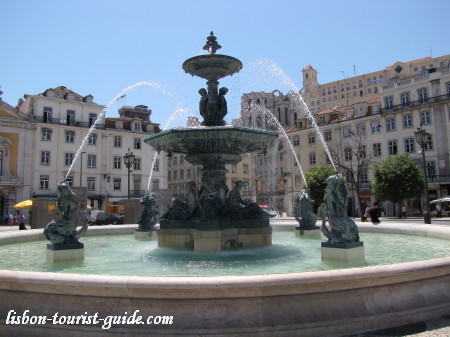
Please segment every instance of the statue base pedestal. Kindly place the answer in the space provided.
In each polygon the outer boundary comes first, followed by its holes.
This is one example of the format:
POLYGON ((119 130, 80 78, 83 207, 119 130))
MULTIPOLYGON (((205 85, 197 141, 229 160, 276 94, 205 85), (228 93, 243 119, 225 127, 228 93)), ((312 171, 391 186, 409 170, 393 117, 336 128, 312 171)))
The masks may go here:
POLYGON ((179 229, 158 229, 157 234, 159 247, 186 249, 192 249, 197 252, 217 252, 228 249, 241 248, 252 248, 268 246, 272 245, 272 227, 264 228, 232 228, 213 230, 179 229))
POLYGON ((352 243, 346 244, 340 244, 325 242, 321 242, 321 260, 327 260, 344 262, 348 262, 361 260, 365 260, 364 249, 363 242, 352 243))
POLYGON ((295 228, 295 233, 296 237, 306 237, 304 238, 313 237, 320 237, 321 235, 321 230, 318 226, 317 228, 311 229, 303 229, 295 228))
POLYGON ((81 242, 77 244, 59 245, 47 244, 46 257, 46 261, 50 263, 62 262, 75 261, 84 261, 84 246, 81 242))
POLYGON ((142 230, 136 229, 135 232, 135 239, 138 240, 143 241, 147 241, 152 240, 157 238, 157 234, 156 230, 152 229, 148 230, 142 230))

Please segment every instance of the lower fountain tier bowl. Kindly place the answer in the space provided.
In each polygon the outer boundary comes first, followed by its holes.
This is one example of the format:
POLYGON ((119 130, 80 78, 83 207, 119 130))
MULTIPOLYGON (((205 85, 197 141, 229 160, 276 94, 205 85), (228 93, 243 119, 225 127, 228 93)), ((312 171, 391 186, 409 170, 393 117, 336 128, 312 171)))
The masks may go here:
POLYGON ((215 54, 210 55, 202 55, 190 58, 183 63, 182 67, 187 73, 209 80, 217 80, 222 78, 226 76, 232 75, 242 69, 242 65, 241 61, 233 57, 225 55, 215 54))
POLYGON ((187 155, 186 160, 194 164, 201 164, 205 157, 226 163, 238 163, 241 159, 241 154, 259 151, 266 151, 273 146, 278 136, 275 132, 271 131, 226 125, 228 126, 184 128, 178 128, 172 129, 147 137, 144 141, 155 148, 158 151, 164 151, 168 153, 181 153, 187 155))

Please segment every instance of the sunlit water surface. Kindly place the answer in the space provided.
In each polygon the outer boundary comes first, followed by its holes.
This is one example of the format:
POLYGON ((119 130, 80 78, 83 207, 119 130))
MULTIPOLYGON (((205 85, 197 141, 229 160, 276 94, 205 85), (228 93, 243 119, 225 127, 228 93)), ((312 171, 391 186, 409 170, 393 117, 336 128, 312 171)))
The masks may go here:
POLYGON ((321 261, 320 244, 323 238, 308 239, 295 237, 294 232, 273 232, 273 246, 261 248, 223 251, 218 253, 196 253, 192 251, 157 248, 157 241, 136 241, 133 235, 95 236, 82 238, 85 248, 85 261, 79 262, 48 264, 46 260, 46 242, 40 241, 0 246, 0 269, 109 275, 170 276, 198 276, 268 274, 326 270, 397 263, 442 257, 450 255, 450 246, 447 240, 392 234, 359 233, 365 249, 365 261, 351 264, 321 261))

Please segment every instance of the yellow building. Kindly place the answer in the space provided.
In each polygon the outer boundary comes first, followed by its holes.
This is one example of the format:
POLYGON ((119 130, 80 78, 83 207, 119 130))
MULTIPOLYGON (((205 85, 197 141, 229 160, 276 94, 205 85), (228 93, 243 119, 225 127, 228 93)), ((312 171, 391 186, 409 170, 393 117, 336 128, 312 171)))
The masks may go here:
POLYGON ((20 113, 14 108, 0 99, 0 210, 2 214, 14 212, 13 205, 19 202, 30 198, 31 178, 33 146, 35 130, 35 123, 30 119, 20 113))

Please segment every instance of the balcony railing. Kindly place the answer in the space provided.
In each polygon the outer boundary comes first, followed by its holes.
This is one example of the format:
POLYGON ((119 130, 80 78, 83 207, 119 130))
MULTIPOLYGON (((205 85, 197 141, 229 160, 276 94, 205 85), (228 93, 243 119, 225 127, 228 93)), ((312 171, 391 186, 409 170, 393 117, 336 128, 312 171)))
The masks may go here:
POLYGON ((381 113, 383 114, 388 113, 392 113, 397 111, 408 110, 417 107, 421 107, 438 103, 446 102, 450 101, 450 93, 448 94, 442 95, 419 100, 401 104, 390 106, 392 107, 385 107, 381 109, 381 113))
POLYGON ((0 185, 19 185, 20 183, 20 179, 19 177, 9 176, 0 176, 0 185))
POLYGON ((427 177, 427 182, 430 183, 450 183, 450 175, 434 175, 436 176, 427 177))
MULTIPOLYGON (((33 116, 34 119, 39 122, 51 124, 65 125, 70 126, 80 127, 89 128, 91 127, 93 123, 86 122, 80 121, 75 121, 68 123, 67 120, 63 119, 55 118, 45 118, 42 116, 33 116)), ((105 125, 103 124, 96 124, 95 128, 98 129, 105 129, 105 125)))

